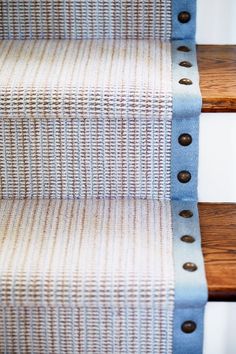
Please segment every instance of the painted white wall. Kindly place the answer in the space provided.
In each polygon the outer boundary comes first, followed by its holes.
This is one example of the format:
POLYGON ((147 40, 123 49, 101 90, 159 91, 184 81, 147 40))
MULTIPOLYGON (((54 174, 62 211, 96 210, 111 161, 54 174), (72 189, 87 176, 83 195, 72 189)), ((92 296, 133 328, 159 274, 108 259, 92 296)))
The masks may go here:
POLYGON ((236 113, 212 113, 208 114, 202 114, 200 118, 199 154, 199 173, 198 192, 200 201, 211 202, 236 202, 236 113))
POLYGON ((203 354, 236 354, 236 303, 229 303, 211 302, 206 305, 205 315, 204 334, 204 349, 203 354))
POLYGON ((200 44, 236 44, 236 0, 197 0, 197 42, 200 44))

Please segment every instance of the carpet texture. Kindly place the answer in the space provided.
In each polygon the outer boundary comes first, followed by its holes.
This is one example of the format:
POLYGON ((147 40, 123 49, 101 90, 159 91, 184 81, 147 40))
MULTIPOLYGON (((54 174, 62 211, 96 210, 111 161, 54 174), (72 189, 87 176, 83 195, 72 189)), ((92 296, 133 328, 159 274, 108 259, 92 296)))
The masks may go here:
POLYGON ((1 41, 0 46, 0 110, 3 117, 0 122, 0 160, 1 194, 3 198, 13 197, 18 198, 32 197, 49 198, 112 197, 130 197, 170 199, 171 126, 172 122, 171 65, 171 43, 154 40, 90 41, 1 41))
POLYGON ((49 354, 72 353, 119 354, 201 354, 203 339, 203 316, 207 295, 197 207, 198 131, 201 102, 195 47, 196 1, 178 0, 77 0, 2 0, 0 5, 0 352, 5 354, 22 353, 49 354), (193 235, 195 242, 187 243, 180 238, 184 235, 193 235), (194 324, 191 334, 183 328, 194 324), (192 266, 192 272, 185 268, 186 264, 192 266))
POLYGON ((41 0, 31 1, 25 0, 1 0, 0 24, 0 39, 80 39, 97 38, 136 39, 153 38, 170 39, 172 31, 171 21, 172 9, 172 0, 107 0, 41 0))
POLYGON ((174 274, 172 254, 171 204, 167 202, 131 200, 38 201, 1 201, 0 208, 0 351, 8 353, 122 353, 171 353, 173 320, 174 294, 174 274))

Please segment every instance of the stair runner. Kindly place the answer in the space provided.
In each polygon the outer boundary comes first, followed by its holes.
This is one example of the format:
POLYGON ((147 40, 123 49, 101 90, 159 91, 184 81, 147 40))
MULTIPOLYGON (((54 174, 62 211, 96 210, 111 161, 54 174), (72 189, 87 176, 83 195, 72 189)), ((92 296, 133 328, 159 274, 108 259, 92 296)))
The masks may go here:
POLYGON ((195 47, 196 1, 176 0, 104 0, 57 0, 19 1, 3 0, 0 5, 0 125, 0 258, 0 353, 123 353, 202 354, 204 306, 208 297, 202 256, 197 204, 198 126, 201 103, 195 47))

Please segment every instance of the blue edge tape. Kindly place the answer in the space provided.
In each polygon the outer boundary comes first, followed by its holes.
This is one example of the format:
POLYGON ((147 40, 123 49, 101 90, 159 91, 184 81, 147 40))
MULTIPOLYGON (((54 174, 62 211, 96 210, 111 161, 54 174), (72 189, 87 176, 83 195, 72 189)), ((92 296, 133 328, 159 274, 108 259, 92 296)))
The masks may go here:
POLYGON ((197 192, 198 170, 199 118, 201 111, 201 95, 199 87, 199 79, 196 55, 195 35, 196 23, 196 0, 172 0, 172 30, 173 36, 172 44, 173 88, 173 110, 172 133, 172 155, 171 178, 172 191, 171 196, 173 200, 172 205, 174 245, 175 281, 175 299, 174 322, 173 354, 201 354, 203 350, 204 310, 207 299, 207 284, 205 274, 203 257, 201 247, 201 240, 198 211, 197 202, 198 196, 197 192), (178 142, 178 136, 183 133, 189 133, 192 137, 192 144, 186 147, 181 146, 178 142), (177 173, 185 169, 191 173, 191 180, 187 183, 182 183, 178 182, 177 173), (191 333, 184 333, 181 328, 183 323, 187 321, 193 321, 197 325, 196 330, 191 333), (188 11, 191 15, 191 20, 187 23, 180 23, 178 19, 178 14, 182 11, 188 11), (197 266, 196 272, 189 272, 183 269, 183 264, 187 262, 194 262, 197 266), (186 243, 180 240, 182 235, 192 235, 195 239, 195 243, 186 243), (183 210, 191 210, 193 216, 189 218, 180 217, 179 213, 183 210), (183 78, 187 78, 193 81, 193 85, 180 85, 179 80, 183 78), (182 67, 178 64, 185 59, 193 64, 191 68, 182 67), (187 52, 177 50, 179 46, 186 46, 191 50, 187 52))

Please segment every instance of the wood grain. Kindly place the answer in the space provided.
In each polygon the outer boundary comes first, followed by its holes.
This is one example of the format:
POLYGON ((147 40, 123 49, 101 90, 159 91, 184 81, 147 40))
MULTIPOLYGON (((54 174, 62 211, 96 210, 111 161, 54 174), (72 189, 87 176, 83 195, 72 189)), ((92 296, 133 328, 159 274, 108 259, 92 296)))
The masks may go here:
POLYGON ((202 239, 202 243, 209 293, 209 301, 236 301, 236 204, 221 204, 199 203, 199 211, 202 239))
POLYGON ((202 45, 197 47, 198 57, 198 61, 200 76, 200 84, 203 100, 202 112, 236 112, 236 46, 216 45, 202 45))

